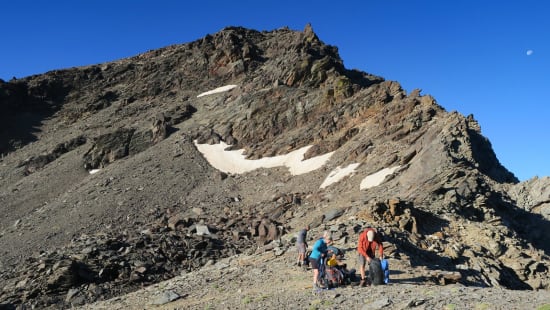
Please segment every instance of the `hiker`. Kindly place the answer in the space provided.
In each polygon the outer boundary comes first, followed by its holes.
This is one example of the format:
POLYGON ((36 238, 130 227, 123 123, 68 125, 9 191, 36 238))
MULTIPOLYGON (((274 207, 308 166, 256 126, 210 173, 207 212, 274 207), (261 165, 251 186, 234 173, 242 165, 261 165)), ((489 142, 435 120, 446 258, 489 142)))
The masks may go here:
POLYGON ((319 270, 322 257, 326 257, 327 251, 327 241, 330 242, 330 234, 327 230, 323 234, 323 236, 318 239, 313 246, 312 252, 309 257, 309 261, 311 266, 313 270, 313 289, 315 290, 322 287, 322 285, 318 283, 319 270))
POLYGON ((339 250, 333 246, 329 246, 327 252, 326 270, 325 270, 329 284, 333 287, 336 287, 344 284, 344 275, 343 271, 346 267, 346 264, 341 261, 338 256, 338 252, 333 249, 339 250))
POLYGON ((341 261, 344 259, 344 255, 343 251, 331 245, 328 248, 327 273, 334 277, 336 273, 331 269, 337 269, 342 277, 339 284, 351 284, 355 277, 355 269, 348 270, 346 262, 341 261))
POLYGON ((335 267, 345 265, 340 259, 337 254, 337 252, 332 251, 329 246, 327 258, 328 256, 327 265, 330 267, 335 267))
POLYGON ((365 278, 365 268, 366 262, 370 264, 371 260, 375 258, 375 254, 377 247, 379 254, 379 258, 382 259, 384 258, 382 241, 379 235, 374 228, 368 227, 359 235, 358 247, 357 250, 359 254, 359 263, 360 273, 361 277, 360 286, 364 286, 368 284, 365 278))
POLYGON ((306 240, 307 236, 307 232, 308 232, 310 228, 308 224, 305 227, 298 232, 297 236, 296 245, 298 253, 298 257, 297 264, 300 267, 302 264, 304 267, 307 265, 306 256, 307 247, 308 247, 306 240))

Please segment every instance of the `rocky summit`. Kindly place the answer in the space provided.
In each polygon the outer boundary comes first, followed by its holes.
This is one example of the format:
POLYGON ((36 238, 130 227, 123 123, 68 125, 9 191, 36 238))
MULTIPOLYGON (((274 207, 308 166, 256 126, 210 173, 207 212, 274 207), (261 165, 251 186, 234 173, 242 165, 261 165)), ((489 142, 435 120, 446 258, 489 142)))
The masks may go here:
POLYGON ((0 83, 0 309, 65 308, 80 306, 99 308, 253 308, 426 308, 530 309, 550 304, 550 244, 546 238, 550 233, 550 179, 546 177, 521 182, 501 164, 474 117, 446 111, 434 98, 417 90, 407 93, 397 82, 345 67, 336 47, 323 43, 308 24, 302 32, 284 28, 264 32, 232 26, 190 43, 166 47, 114 62, 54 71, 0 83), (349 265, 356 268, 356 246, 360 230, 373 225, 383 236, 386 257, 390 260, 392 282, 365 299, 367 288, 349 286, 329 291, 322 297, 311 294, 311 273, 293 267, 296 255, 293 236, 306 224, 310 224, 309 244, 324 231, 331 231, 335 244, 343 249, 349 265))

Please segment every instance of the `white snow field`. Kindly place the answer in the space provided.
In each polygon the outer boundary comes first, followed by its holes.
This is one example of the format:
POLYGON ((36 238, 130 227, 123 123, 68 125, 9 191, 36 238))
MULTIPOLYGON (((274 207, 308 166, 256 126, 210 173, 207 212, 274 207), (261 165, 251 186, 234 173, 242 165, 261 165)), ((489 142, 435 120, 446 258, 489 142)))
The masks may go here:
POLYGON ((360 190, 366 189, 380 185, 384 180, 386 176, 391 174, 401 166, 396 166, 389 168, 385 168, 364 178, 361 182, 360 185, 360 190))
MULTIPOLYGON (((328 162, 334 152, 332 152, 311 158, 307 160, 303 160, 303 156, 311 146, 306 146, 287 154, 271 157, 266 157, 254 160, 247 159, 244 154, 244 149, 228 151, 224 150, 230 146, 222 141, 218 144, 199 144, 195 139, 194 143, 197 148, 214 168, 227 173, 240 174, 252 171, 261 168, 287 167, 292 175, 298 175, 307 173, 318 169, 328 162)), ((339 166, 330 172, 321 185, 321 189, 331 185, 354 173, 361 163, 354 163, 342 168, 339 166)), ((391 174, 401 166, 395 166, 390 168, 385 168, 364 178, 360 184, 360 190, 369 188, 380 185, 384 180, 387 175, 391 174)))
POLYGON ((283 166, 287 167, 292 175, 300 175, 317 169, 323 166, 330 158, 334 152, 332 152, 311 158, 307 160, 303 160, 303 156, 311 146, 306 146, 287 154, 271 157, 266 157, 255 160, 246 159, 243 153, 245 149, 229 151, 224 150, 229 146, 223 142, 214 145, 204 144, 199 144, 195 141, 196 147, 213 167, 221 171, 229 173, 245 173, 260 168, 271 168, 283 166))
POLYGON ((324 188, 341 180, 347 176, 352 175, 355 173, 355 169, 361 164, 359 163, 352 163, 354 164, 350 164, 344 168, 342 168, 339 166, 332 170, 323 182, 320 187, 321 189, 324 188))

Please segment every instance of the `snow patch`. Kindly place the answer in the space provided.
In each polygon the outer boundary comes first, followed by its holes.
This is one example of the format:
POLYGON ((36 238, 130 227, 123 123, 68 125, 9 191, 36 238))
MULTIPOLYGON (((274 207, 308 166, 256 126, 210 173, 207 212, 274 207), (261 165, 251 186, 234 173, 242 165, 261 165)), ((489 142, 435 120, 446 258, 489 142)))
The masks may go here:
POLYGON ((91 169, 90 171, 89 169, 89 174, 94 174, 100 171, 100 169, 91 169))
POLYGON ((209 91, 201 93, 202 94, 197 95, 197 98, 204 96, 210 95, 212 94, 224 92, 232 89, 238 86, 236 85, 225 85, 209 91))
POLYGON ((389 168, 385 168, 377 172, 366 177, 361 181, 360 186, 360 190, 366 189, 369 188, 380 185, 384 180, 386 176, 391 174, 401 166, 396 166, 389 168))
POLYGON ((347 176, 349 175, 353 175, 355 173, 355 169, 361 164, 359 163, 353 163, 344 168, 342 168, 339 166, 332 170, 323 182, 320 187, 322 189, 341 180, 347 176))
POLYGON ((328 153, 305 160, 303 160, 304 155, 311 146, 306 146, 287 154, 271 157, 266 157, 255 160, 246 159, 244 154, 244 149, 229 151, 224 150, 229 146, 223 142, 216 144, 198 144, 196 140, 194 143, 197 148, 214 168, 227 173, 234 173, 238 174, 248 172, 260 168, 271 168, 283 166, 287 167, 292 175, 299 175, 313 171, 324 165, 330 158, 334 152, 328 153))

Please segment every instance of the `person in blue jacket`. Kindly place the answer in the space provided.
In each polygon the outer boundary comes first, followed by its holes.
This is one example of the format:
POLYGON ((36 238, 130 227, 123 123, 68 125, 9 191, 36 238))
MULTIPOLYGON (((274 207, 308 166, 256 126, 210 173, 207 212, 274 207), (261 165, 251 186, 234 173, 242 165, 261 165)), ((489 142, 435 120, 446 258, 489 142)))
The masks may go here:
POLYGON ((325 231, 322 237, 317 240, 313 246, 312 252, 309 257, 310 264, 313 270, 313 289, 321 288, 322 286, 317 282, 319 273, 320 262, 321 258, 326 256, 327 252, 327 245, 330 241, 330 233, 327 231, 325 231))

